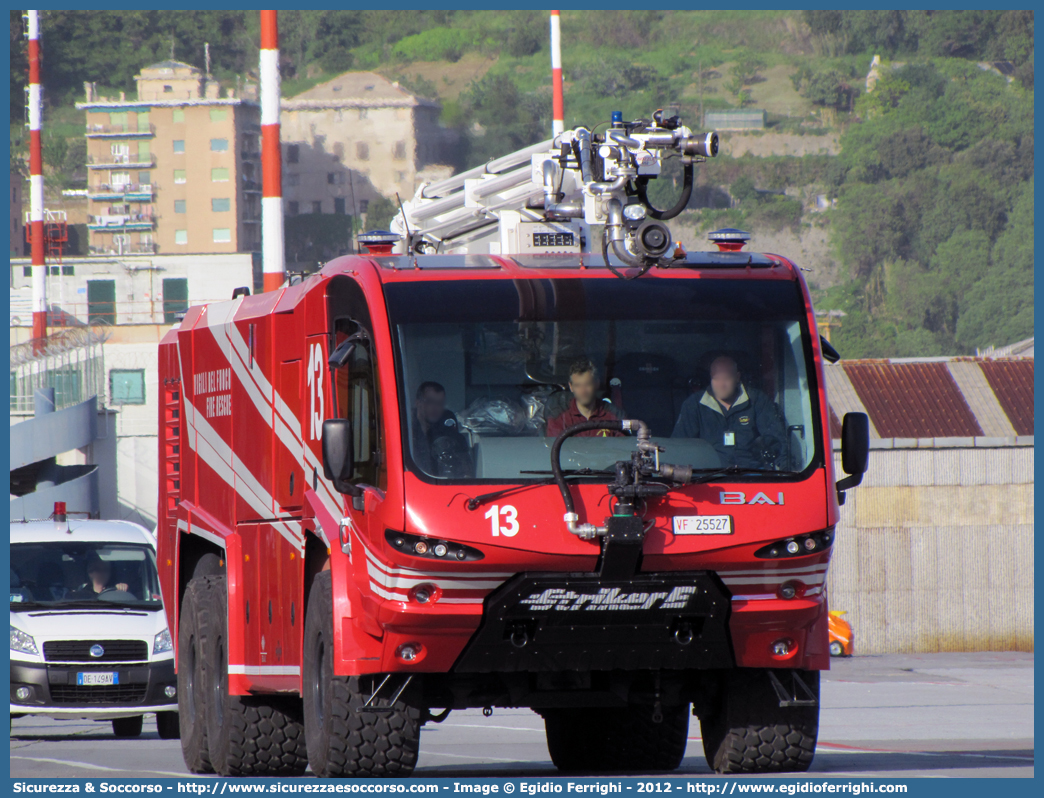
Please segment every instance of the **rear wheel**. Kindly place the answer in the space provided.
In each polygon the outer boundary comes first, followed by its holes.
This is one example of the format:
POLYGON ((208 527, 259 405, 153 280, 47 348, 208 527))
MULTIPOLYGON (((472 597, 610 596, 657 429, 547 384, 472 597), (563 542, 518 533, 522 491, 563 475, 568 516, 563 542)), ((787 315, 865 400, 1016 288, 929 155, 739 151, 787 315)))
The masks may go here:
POLYGON ((203 649, 209 666, 206 672, 207 708, 207 734, 212 766, 222 776, 301 776, 307 767, 300 699, 269 695, 247 696, 230 695, 228 688, 227 614, 226 578, 222 576, 209 576, 203 605, 206 617, 203 649))
POLYGON ((143 715, 113 719, 112 724, 114 735, 119 738, 134 738, 140 736, 143 726, 143 715))
POLYGON ((199 615, 201 598, 207 587, 205 578, 194 578, 188 584, 182 601, 179 620, 177 688, 181 746, 185 763, 191 773, 212 773, 206 730, 203 669, 204 657, 200 632, 200 620, 199 615))
MULTIPOLYGON (((817 701, 816 706, 780 707, 780 700, 765 669, 739 669, 725 673, 718 703, 700 720, 706 761, 718 773, 753 773, 806 771, 813 761, 818 733, 819 705, 819 671, 800 671, 795 673, 811 690, 817 701)), ((777 671, 778 678, 785 686, 790 680, 786 671, 777 671)))
POLYGON ((178 739, 180 736, 180 721, 178 712, 169 711, 156 713, 156 721, 158 734, 161 739, 178 739))
POLYGON ((663 707, 661 723, 654 722, 652 706, 634 706, 623 708, 592 708, 547 710, 543 713, 548 747, 553 763, 561 771, 602 773, 607 772, 639 772, 672 771, 680 765, 686 749, 689 720, 689 705, 663 707))
POLYGON ((832 641, 829 646, 829 651, 831 656, 836 657, 840 657, 844 656, 844 649, 842 644, 838 641, 832 641))
POLYGON ((380 712, 360 711, 376 685, 372 684, 379 676, 343 677, 333 676, 333 623, 332 574, 327 570, 316 577, 310 591, 305 624, 303 686, 305 733, 310 767, 317 777, 406 777, 412 773, 417 761, 420 729, 420 711, 399 699, 392 705, 379 699, 375 703, 380 712))

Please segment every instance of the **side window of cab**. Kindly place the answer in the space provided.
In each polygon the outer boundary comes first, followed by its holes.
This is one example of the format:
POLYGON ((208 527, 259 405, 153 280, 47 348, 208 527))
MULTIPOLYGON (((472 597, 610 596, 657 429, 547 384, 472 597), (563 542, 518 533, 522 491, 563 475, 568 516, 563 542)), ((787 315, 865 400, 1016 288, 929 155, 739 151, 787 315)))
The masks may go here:
POLYGON ((369 313, 361 288, 349 277, 332 280, 328 296, 332 333, 330 351, 335 353, 347 343, 347 356, 339 367, 331 369, 334 407, 337 417, 351 420, 354 466, 351 481, 356 484, 367 484, 385 489, 387 480, 383 456, 383 434, 379 410, 380 405, 378 371, 375 360, 369 313))

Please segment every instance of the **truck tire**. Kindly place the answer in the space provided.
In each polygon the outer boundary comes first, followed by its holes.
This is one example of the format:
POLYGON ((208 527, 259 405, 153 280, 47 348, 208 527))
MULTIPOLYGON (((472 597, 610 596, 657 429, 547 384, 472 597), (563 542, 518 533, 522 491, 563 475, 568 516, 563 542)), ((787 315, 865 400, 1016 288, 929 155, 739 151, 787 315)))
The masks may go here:
POLYGON ((270 695, 241 696, 228 694, 227 611, 226 576, 205 577, 207 586, 201 605, 203 648, 206 657, 205 684, 208 708, 206 719, 211 763, 217 773, 224 776, 301 776, 308 765, 301 714, 300 699, 270 695))
POLYGON ((545 728, 549 753, 555 766, 561 771, 599 773, 672 771, 680 765, 686 749, 689 721, 689 705, 662 707, 662 722, 654 723, 652 706, 634 706, 621 709, 605 708, 556 709, 544 711, 545 728))
POLYGON ((199 606, 202 592, 206 589, 205 579, 193 579, 188 583, 181 605, 178 634, 177 671, 178 714, 182 752, 185 763, 190 772, 198 774, 212 773, 206 730, 203 668, 204 660, 199 624, 199 606))
POLYGON ((111 721, 114 734, 117 738, 134 738, 139 737, 142 731, 144 719, 142 715, 132 716, 133 717, 117 718, 111 721))
POLYGON ((180 736, 180 726, 179 713, 174 711, 156 712, 156 722, 158 735, 162 739, 178 739, 180 736))
MULTIPOLYGON (((813 760, 818 736, 819 707, 779 707, 779 699, 764 669, 738 669, 725 673, 720 695, 716 705, 701 722, 705 757, 711 768, 720 773, 758 773, 807 771, 813 760)), ((819 671, 802 671, 798 674, 819 700, 819 671)), ((786 683, 784 671, 779 671, 780 679, 786 683)))
POLYGON ((417 760, 420 731, 420 711, 399 700, 392 706, 380 704, 382 712, 359 712, 372 690, 373 676, 341 677, 333 676, 333 621, 332 574, 327 570, 317 575, 310 590, 304 632, 303 690, 305 731, 309 762, 312 772, 319 778, 342 777, 408 777, 413 771, 417 760))

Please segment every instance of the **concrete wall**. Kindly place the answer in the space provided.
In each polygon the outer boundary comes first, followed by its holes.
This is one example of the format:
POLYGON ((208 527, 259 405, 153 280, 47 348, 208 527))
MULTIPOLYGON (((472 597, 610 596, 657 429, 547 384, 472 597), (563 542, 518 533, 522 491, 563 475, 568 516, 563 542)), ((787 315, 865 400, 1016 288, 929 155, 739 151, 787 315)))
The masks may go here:
POLYGON ((872 449, 869 470, 861 486, 847 493, 827 581, 831 609, 847 611, 846 618, 853 626, 857 654, 995 650, 1033 651, 1034 541, 1033 446, 982 446, 978 446, 872 449))

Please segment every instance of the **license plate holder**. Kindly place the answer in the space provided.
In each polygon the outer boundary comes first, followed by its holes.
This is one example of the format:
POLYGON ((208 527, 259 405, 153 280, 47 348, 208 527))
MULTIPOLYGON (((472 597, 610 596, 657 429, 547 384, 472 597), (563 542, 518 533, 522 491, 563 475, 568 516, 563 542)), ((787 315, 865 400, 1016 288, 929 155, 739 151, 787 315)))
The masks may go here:
POLYGON ((673 531, 675 535, 728 535, 733 533, 732 517, 728 515, 707 515, 705 516, 674 516, 673 521, 673 531))
POLYGON ((79 672, 77 675, 77 686, 111 686, 119 684, 119 677, 118 672, 79 672))

